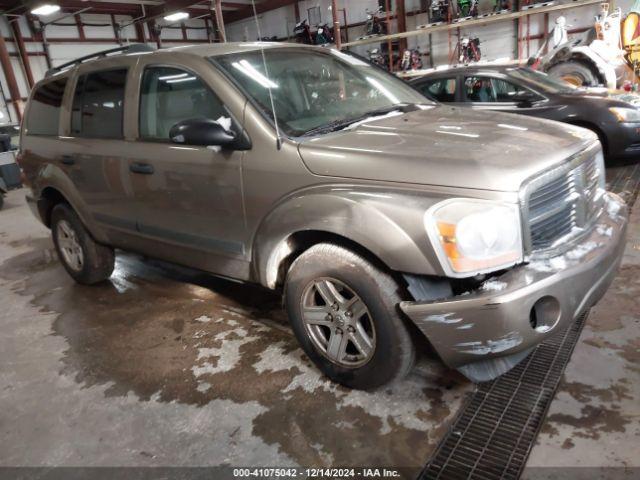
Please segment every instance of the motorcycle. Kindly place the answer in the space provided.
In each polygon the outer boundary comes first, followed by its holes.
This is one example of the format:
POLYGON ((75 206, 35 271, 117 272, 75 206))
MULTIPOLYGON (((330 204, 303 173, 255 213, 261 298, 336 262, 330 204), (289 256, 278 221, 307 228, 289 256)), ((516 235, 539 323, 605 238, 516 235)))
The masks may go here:
POLYGON ((509 0, 495 0, 494 7, 494 12, 498 12, 506 10, 511 10, 511 1, 509 0))
POLYGON ((418 47, 414 49, 405 50, 402 57, 400 64, 400 70, 404 71, 415 70, 419 70, 423 68, 422 55, 418 47))
POLYGON ((368 50, 367 52, 369 57, 369 61, 374 64, 386 70, 389 70, 388 63, 388 56, 380 51, 377 47, 376 49, 368 50))
POLYGON ((333 30, 328 24, 321 24, 323 25, 318 25, 316 34, 315 39, 315 44, 320 45, 329 44, 334 43, 334 39, 333 30))
POLYGON ((306 19, 296 24, 293 31, 295 39, 297 43, 308 44, 314 45, 313 37, 311 33, 311 30, 308 24, 306 19))
POLYGON ((476 17, 478 14, 478 0, 457 0, 459 16, 459 18, 470 17, 476 17))
POLYGON ((381 6, 375 11, 366 10, 367 18, 365 27, 366 35, 370 35, 387 34, 388 29, 386 22, 380 19, 379 16, 383 11, 381 6))
POLYGON ((481 58, 480 42, 479 38, 471 38, 465 37, 460 40, 458 45, 459 59, 459 63, 466 64, 474 62, 478 62, 481 58))
POLYGON ((449 0, 432 0, 429 11, 430 22, 434 23, 447 21, 449 18, 449 0))

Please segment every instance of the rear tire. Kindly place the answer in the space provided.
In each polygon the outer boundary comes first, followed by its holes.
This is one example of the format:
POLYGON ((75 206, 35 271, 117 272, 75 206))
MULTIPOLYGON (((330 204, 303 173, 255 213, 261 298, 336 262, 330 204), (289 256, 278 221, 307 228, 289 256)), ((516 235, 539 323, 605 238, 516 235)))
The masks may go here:
POLYGON ((563 80, 577 87, 584 86, 598 86, 599 82, 597 77, 589 67, 583 63, 573 60, 564 62, 551 66, 547 71, 549 75, 563 80))
POLYGON ((113 271, 115 262, 114 250, 110 247, 97 243, 91 236, 74 210, 68 204, 59 204, 54 207, 51 217, 51 230, 54 243, 59 259, 70 276, 78 283, 88 285, 94 284, 105 280, 110 277, 113 271))
POLYGON ((310 248, 299 256, 291 266, 287 275, 285 290, 285 303, 292 327, 301 346, 318 368, 332 380, 348 387, 358 389, 373 389, 402 378, 410 371, 415 359, 415 347, 405 321, 401 316, 398 305, 401 300, 397 283, 388 273, 352 251, 334 244, 322 243, 310 248))

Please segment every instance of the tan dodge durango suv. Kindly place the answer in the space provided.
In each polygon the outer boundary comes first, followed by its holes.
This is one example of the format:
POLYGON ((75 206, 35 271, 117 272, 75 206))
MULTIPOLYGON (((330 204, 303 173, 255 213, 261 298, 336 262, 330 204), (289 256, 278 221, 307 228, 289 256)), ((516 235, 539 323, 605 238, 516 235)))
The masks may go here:
POLYGON ((508 114, 469 111, 433 103, 405 83, 352 55, 326 48, 272 43, 229 43, 148 51, 143 45, 84 58, 53 70, 33 90, 25 112, 19 160, 31 191, 27 198, 34 212, 51 231, 62 265, 76 281, 88 285, 108 279, 114 267, 114 249, 132 251, 237 280, 282 290, 291 325, 305 352, 328 377, 352 388, 374 388, 406 375, 414 362, 416 342, 429 342, 443 362, 475 381, 489 380, 511 368, 541 341, 561 330, 599 300, 615 275, 624 247, 627 214, 621 199, 605 191, 602 149, 595 134, 581 128, 508 114))

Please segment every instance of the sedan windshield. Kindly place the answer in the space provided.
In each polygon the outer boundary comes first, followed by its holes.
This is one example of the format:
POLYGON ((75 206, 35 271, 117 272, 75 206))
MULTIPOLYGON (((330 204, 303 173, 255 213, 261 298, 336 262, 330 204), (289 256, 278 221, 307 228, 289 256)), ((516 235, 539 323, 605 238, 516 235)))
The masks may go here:
POLYGON ((554 78, 542 72, 524 68, 515 68, 508 71, 509 75, 515 78, 526 82, 544 92, 553 93, 564 93, 576 90, 578 88, 570 84, 559 79, 554 78))
POLYGON ((214 57, 213 61, 218 64, 242 87, 265 114, 272 119, 274 109, 279 126, 287 135, 294 136, 335 130, 372 115, 380 115, 411 104, 433 104, 429 100, 397 78, 353 56, 334 50, 323 51, 307 49, 283 48, 266 48, 264 52, 264 59, 260 50, 214 57), (273 97, 273 110, 271 104, 270 91, 273 97))

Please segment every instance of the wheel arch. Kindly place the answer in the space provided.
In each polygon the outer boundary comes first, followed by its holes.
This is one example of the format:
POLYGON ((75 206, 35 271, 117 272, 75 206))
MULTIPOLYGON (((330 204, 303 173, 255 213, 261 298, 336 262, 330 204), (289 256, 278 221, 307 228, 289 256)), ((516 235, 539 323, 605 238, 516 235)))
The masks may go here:
POLYGON ((297 196, 280 204, 264 219, 255 237, 252 252, 253 275, 258 282, 267 287, 273 289, 281 285, 284 281, 288 267, 303 251, 315 244, 325 242, 335 243, 358 252, 377 265, 391 272, 405 272, 423 274, 439 274, 438 265, 423 251, 428 250, 428 241, 422 218, 427 207, 417 207, 386 199, 386 207, 404 211, 398 215, 421 232, 420 240, 397 221, 392 220, 384 208, 382 200, 363 197, 356 200, 347 197, 349 188, 344 191, 297 196))
POLYGON ((71 204, 61 191, 56 188, 51 186, 48 186, 42 189, 38 203, 38 210, 43 223, 49 228, 51 228, 51 215, 55 206, 61 203, 67 204, 71 206, 71 204))

